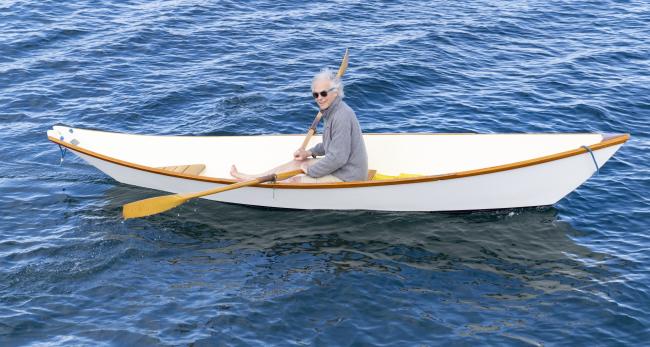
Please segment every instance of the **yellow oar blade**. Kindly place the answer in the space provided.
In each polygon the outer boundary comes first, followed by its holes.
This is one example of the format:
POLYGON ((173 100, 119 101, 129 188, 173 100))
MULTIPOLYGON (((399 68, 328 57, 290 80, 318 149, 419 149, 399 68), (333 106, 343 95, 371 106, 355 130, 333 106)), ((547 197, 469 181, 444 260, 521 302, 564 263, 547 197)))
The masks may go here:
POLYGON ((349 50, 347 47, 343 58, 341 64, 337 73, 337 77, 339 77, 339 78, 343 76, 348 66, 349 56, 349 50))
POLYGON ((123 206, 123 218, 126 219, 143 217, 160 213, 178 206, 188 200, 188 198, 177 194, 169 195, 149 198, 129 203, 123 206))

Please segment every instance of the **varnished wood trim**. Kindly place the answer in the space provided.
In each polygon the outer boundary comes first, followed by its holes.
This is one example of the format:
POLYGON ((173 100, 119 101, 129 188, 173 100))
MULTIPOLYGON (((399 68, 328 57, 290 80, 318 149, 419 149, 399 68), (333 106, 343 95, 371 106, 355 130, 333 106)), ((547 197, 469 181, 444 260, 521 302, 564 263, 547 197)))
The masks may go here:
MULTIPOLYGON (((213 137, 226 138, 259 137, 259 136, 270 137, 284 137, 288 136, 293 137, 301 137, 306 135, 304 134, 271 134, 217 135, 154 135, 148 134, 128 133, 90 128, 75 128, 71 126, 63 124, 57 124, 57 126, 86 131, 123 135, 145 137, 167 137, 200 138, 215 138, 213 137)), ((460 133, 442 133, 420 132, 407 132, 399 133, 387 132, 385 133, 363 133, 362 136, 384 136, 388 135, 393 136, 408 136, 413 135, 438 136, 461 135, 470 135, 495 136, 506 135, 503 133, 478 133, 474 132, 460 133)), ((507 135, 535 136, 538 135, 543 136, 556 135, 560 136, 571 135, 583 135, 586 133, 570 133, 508 133, 507 135)), ((616 134, 613 136, 618 136, 621 134, 616 134)), ((599 134, 604 136, 606 134, 599 134)))
MULTIPOLYGON (((419 183, 460 178, 488 174, 536 165, 586 153, 586 149, 581 147, 575 149, 537 158, 491 167, 445 174, 376 181, 366 181, 308 184, 290 183, 258 184, 254 187, 288 189, 318 189, 372 187, 389 185, 419 183)), ((233 179, 217 178, 172 172, 138 164, 124 161, 97 153, 52 137, 48 136, 48 140, 70 149, 108 162, 135 169, 158 174, 192 180, 224 184, 231 184, 237 182, 233 179)), ((630 138, 630 134, 621 134, 601 140, 601 142, 587 147, 593 151, 625 143, 630 138)))

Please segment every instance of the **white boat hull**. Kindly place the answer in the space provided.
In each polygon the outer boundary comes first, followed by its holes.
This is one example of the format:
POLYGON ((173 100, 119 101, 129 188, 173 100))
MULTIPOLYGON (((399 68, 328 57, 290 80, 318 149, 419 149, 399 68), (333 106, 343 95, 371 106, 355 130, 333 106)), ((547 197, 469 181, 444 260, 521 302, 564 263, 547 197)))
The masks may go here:
MULTIPOLYGON (((299 209, 368 210, 393 211, 455 211, 510 208, 549 205, 554 204, 574 190, 595 173, 596 167, 590 153, 586 151, 569 155, 565 153, 554 158, 547 153, 537 153, 538 157, 512 162, 496 162, 487 170, 479 166, 469 167, 464 171, 438 172, 421 178, 384 182, 380 181, 322 185, 286 184, 262 185, 242 188, 204 197, 207 199, 230 203, 270 207, 299 209), (536 161, 541 156, 547 159, 536 161)), ((174 193, 185 193, 206 190, 231 183, 227 180, 208 176, 172 175, 158 172, 153 168, 179 159, 144 165, 101 154, 111 136, 123 142, 131 138, 121 136, 139 137, 135 142, 125 145, 138 153, 136 144, 153 142, 145 139, 172 141, 175 137, 152 137, 96 132, 92 135, 107 137, 93 147, 89 130, 76 129, 71 133, 68 127, 56 127, 48 133, 51 140, 67 147, 90 164, 122 183, 174 193)), ((598 167, 602 167, 626 139, 606 146, 594 146, 593 154, 598 167)), ((369 156, 373 156, 373 141, 380 144, 377 148, 384 146, 386 141, 395 141, 387 135, 377 135, 386 138, 380 141, 368 135, 369 156)), ((593 145, 594 141, 602 144, 602 137, 597 134, 588 134, 582 137, 586 145, 593 145)), ((485 136, 481 135, 428 135, 441 137, 431 142, 448 140, 442 136, 456 136, 448 141, 460 141, 458 137, 485 136)), ((575 143, 566 143, 566 150, 580 151, 580 139, 575 143)), ((229 158, 211 166, 228 166, 233 158, 229 158)), ((258 137, 232 137, 237 140, 258 141, 258 137)), ((286 135, 273 138, 278 142, 286 141, 286 135)), ((426 166, 416 165, 411 170, 426 170, 426 166)), ((522 144, 527 141, 524 135, 502 135, 507 136, 521 136, 522 144)), ((289 144, 300 141, 293 136, 289 144)), ((202 147, 210 143, 204 138, 202 147)), ((415 139, 411 141, 420 141, 422 146, 424 139, 415 139)), ((495 136, 491 141, 501 140, 495 136)), ((480 158, 483 162, 492 159, 480 158)), ((467 165, 461 160, 458 165, 467 165)), ((383 169, 390 171, 390 166, 383 169)))

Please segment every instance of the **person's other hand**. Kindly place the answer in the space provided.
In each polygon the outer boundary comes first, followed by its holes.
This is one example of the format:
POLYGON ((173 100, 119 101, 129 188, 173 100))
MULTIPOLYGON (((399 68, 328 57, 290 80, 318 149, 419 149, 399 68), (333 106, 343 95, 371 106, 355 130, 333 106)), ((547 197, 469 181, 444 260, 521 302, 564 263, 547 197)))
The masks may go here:
POLYGON ((312 154, 310 151, 302 149, 299 149, 294 152, 294 159, 297 160, 302 161, 312 155, 312 154))

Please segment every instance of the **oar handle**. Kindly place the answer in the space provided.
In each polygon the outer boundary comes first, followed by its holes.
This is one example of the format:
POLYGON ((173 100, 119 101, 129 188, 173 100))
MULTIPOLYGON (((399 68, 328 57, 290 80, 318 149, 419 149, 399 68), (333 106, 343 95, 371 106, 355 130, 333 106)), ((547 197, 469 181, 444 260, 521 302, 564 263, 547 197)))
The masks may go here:
POLYGON ((298 170, 294 170, 280 173, 275 174, 275 178, 271 181, 282 181, 297 175, 304 173, 302 169, 296 169, 298 170))

